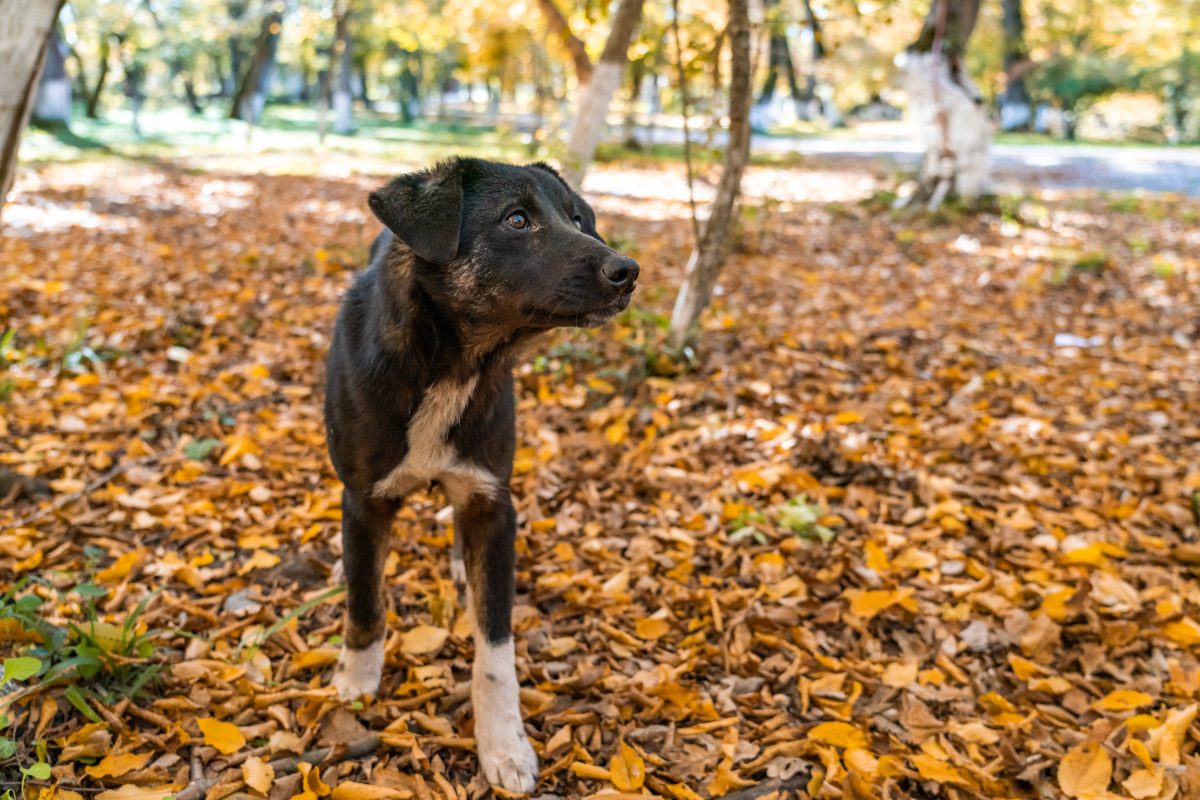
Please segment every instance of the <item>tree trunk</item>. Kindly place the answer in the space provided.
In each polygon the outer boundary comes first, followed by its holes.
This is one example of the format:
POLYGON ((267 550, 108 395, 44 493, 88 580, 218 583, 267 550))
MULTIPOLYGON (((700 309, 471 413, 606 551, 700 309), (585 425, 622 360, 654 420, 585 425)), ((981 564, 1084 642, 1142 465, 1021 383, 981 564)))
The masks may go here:
POLYGON ((65 125, 71 121, 72 84, 65 65, 65 47, 55 26, 46 50, 45 62, 40 81, 35 105, 32 115, 35 120, 65 125))
POLYGON ((988 191, 990 162, 991 125, 974 86, 963 69, 963 56, 978 14, 980 0, 934 0, 920 35, 901 60, 911 115, 919 128, 926 150, 916 190, 904 203, 923 202, 933 211, 949 196, 956 195, 969 201, 988 191))
POLYGON ((575 68, 577 83, 581 85, 590 83, 593 70, 593 66, 587 53, 584 43, 571 31, 567 20, 553 0, 538 0, 539 7, 552 34, 559 38, 571 57, 575 68))
POLYGON ((353 97, 353 55, 351 51, 351 43, 348 33, 348 1, 340 0, 336 3, 337 13, 334 46, 330 64, 331 71, 336 70, 332 99, 334 118, 333 131, 340 135, 348 135, 353 129, 352 107, 353 97))
POLYGON ((579 104, 573 123, 563 165, 563 174, 568 183, 576 187, 580 185, 605 130, 607 114, 612 98, 621 81, 621 77, 628 60, 628 48, 641 19, 644 0, 620 0, 601 58, 586 86, 581 89, 579 104))
POLYGON ((111 53, 111 40, 113 35, 110 31, 104 35, 99 48, 99 69, 94 87, 88 96, 85 112, 88 119, 98 119, 98 104, 108 76, 111 53))
POLYGON ((1003 11, 1004 51, 1003 63, 1006 79, 1006 87, 1000 98, 1000 128, 1006 131, 1028 129, 1031 116, 1031 99, 1025 86, 1025 72, 1028 61, 1028 54, 1024 39, 1024 20, 1021 0, 1002 0, 1003 11))
POLYGON ((699 242, 689 261, 685 278, 676 299, 670 325, 669 337, 672 347, 681 348, 693 337, 697 321, 710 300, 712 289, 729 253, 733 233, 735 205, 739 195, 742 176, 749 159, 750 133, 749 116, 752 99, 751 72, 751 40, 749 16, 749 0, 729 0, 729 34, 731 53, 731 72, 729 120, 729 138, 720 182, 699 242))
POLYGON ((20 137, 30 115, 39 81, 39 76, 63 0, 0 0, 0 75, 6 76, 0 83, 0 211, 14 180, 20 137))
POLYGON ((254 52, 249 65, 239 84, 232 103, 229 116, 233 119, 240 119, 253 124, 258 123, 265 101, 265 96, 269 86, 282 17, 278 11, 272 10, 263 17, 259 34, 256 40, 254 52))

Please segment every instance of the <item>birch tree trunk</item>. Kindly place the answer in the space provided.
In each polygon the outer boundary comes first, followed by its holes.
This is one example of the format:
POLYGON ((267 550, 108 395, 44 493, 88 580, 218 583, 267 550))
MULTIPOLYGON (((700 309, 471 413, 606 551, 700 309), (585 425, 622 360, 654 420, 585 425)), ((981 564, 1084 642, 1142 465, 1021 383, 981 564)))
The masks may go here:
POLYGON ((949 195, 972 200, 988 191, 990 179, 990 149, 992 126, 980 100, 978 92, 963 68, 963 56, 978 15, 979 0, 934 0, 918 40, 897 60, 904 72, 904 84, 909 97, 909 110, 925 145, 925 154, 916 190, 906 201, 927 203, 929 210, 936 210, 949 195))
POLYGON ((578 88, 580 96, 563 165, 563 174, 568 183, 576 187, 580 185, 605 130, 608 110, 613 96, 620 85, 623 72, 626 66, 629 46, 641 19, 643 0, 620 0, 606 44, 599 61, 586 85, 578 88))
POLYGON ((696 323, 711 297, 712 289, 729 253, 733 232, 735 207, 739 195, 742 176, 749 159, 750 131, 749 117, 753 94, 751 84, 751 41, 749 15, 749 0, 729 0, 729 35, 731 51, 731 70, 729 122, 729 138, 720 182, 697 248, 691 255, 684 281, 676 298, 669 330, 669 341, 674 348, 682 348, 694 335, 696 323))
POLYGON ((0 76, 4 76, 0 83, 0 211, 12 185, 15 175, 20 137, 29 117, 36 94, 41 70, 56 19, 63 0, 0 0, 0 76))
POLYGON ((339 2, 334 48, 330 68, 333 69, 336 62, 336 82, 333 90, 332 103, 334 114, 333 131, 340 135, 349 134, 353 128, 352 107, 353 97, 352 72, 353 60, 351 50, 351 44, 348 34, 348 3, 339 2))

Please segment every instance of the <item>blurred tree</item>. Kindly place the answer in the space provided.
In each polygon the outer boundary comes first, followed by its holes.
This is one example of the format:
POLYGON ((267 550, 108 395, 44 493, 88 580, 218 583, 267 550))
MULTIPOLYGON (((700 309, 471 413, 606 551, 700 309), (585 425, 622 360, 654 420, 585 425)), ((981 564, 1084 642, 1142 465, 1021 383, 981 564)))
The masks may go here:
POLYGON ((676 297, 670 324, 669 339, 672 346, 680 350, 694 336, 700 315, 710 302, 713 287, 727 259, 733 237, 734 211, 740 192, 742 176, 749 159, 750 135, 750 110, 753 94, 752 82, 751 37, 748 0, 729 0, 728 34, 731 54, 731 75, 729 91, 729 131, 722 172, 708 218, 689 260, 684 281, 676 297))
MULTIPOLYGON (((285 6, 281 0, 265 0, 260 19, 259 31, 254 43, 249 63, 241 75, 229 112, 230 118, 240 119, 255 125, 259 121, 266 99, 272 75, 285 6)), ((240 3, 230 3, 231 10, 244 6, 240 3)), ((239 13, 234 16, 239 18, 243 15, 239 13)))
POLYGON ((1025 26, 1022 0, 1002 0, 1003 16, 1003 64, 1005 87, 999 101, 1001 129, 1008 131, 1028 128, 1031 117, 1031 98, 1026 88, 1025 75, 1033 65, 1029 59, 1024 36, 1025 26))
POLYGON ((0 211, 14 179, 19 142, 33 105, 40 75, 62 0, 0 0, 0 75, 6 76, 0 83, 0 211))
POLYGON ((920 33, 903 57, 902 62, 912 118, 919 125, 926 150, 917 186, 907 202, 923 202, 934 210, 951 194, 970 200, 983 194, 988 189, 991 124, 981 103, 978 92, 964 68, 965 51, 978 16, 980 0, 933 0, 920 33))
MULTIPOLYGON (((620 0, 613 17, 611 29, 598 63, 593 67, 589 59, 587 68, 580 73, 579 55, 573 51, 579 40, 570 32, 552 0, 540 0, 543 7, 554 9, 547 12, 547 19, 555 18, 561 21, 560 35, 576 59, 576 68, 580 83, 577 88, 578 102, 563 163, 563 177, 572 185, 579 186, 594 155, 595 150, 604 133, 609 106, 628 61, 629 47, 642 16, 643 0, 620 0)), ((586 58, 586 50, 581 55, 586 58)))

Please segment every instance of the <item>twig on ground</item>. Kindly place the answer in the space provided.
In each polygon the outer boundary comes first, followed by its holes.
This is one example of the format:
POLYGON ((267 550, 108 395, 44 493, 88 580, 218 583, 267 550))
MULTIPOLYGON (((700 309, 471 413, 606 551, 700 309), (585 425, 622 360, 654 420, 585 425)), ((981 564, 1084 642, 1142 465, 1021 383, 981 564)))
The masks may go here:
POLYGON ((786 779, 769 779, 749 787, 724 795, 722 800, 752 800, 775 792, 792 790, 803 787, 808 781, 810 776, 802 772, 786 779))

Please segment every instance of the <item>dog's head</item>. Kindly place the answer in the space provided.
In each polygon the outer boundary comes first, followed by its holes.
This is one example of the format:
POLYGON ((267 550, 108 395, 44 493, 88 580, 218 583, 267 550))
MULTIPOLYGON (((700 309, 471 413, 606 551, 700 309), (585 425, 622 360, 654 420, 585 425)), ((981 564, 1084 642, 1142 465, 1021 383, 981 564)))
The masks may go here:
POLYGON ((372 211, 412 252, 416 280, 437 302, 458 315, 488 325, 510 329, 600 325, 628 306, 639 272, 637 262, 607 246, 596 230, 594 211, 549 165, 516 166, 474 159, 454 159, 427 170, 399 176, 369 196, 372 211))

